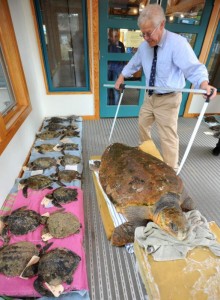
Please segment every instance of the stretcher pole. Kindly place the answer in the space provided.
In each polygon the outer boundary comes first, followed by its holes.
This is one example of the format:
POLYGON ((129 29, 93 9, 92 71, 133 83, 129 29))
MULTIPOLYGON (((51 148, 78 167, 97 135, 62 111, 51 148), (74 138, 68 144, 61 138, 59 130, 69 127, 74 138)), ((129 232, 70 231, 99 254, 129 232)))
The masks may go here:
POLYGON ((190 150, 196 135, 200 125, 203 118, 208 105, 210 100, 211 95, 212 95, 214 91, 212 88, 210 95, 207 95, 206 101, 205 102, 203 106, 198 119, 195 127, 192 134, 189 142, 186 149, 177 172, 177 176, 179 174, 185 162, 190 150))
POLYGON ((116 121, 118 113, 121 103, 122 99, 124 94, 125 84, 121 84, 120 87, 120 96, 116 111, 112 125, 109 138, 109 143, 110 143, 112 135, 116 121))

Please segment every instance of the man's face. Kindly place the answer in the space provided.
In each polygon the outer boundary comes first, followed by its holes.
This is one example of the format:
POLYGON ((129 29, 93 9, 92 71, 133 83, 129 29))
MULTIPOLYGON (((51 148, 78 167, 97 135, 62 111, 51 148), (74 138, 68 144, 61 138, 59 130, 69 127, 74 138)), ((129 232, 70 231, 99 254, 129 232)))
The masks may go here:
POLYGON ((112 35, 111 33, 109 37, 112 43, 115 44, 118 42, 119 38, 119 33, 117 32, 112 32, 112 35))
POLYGON ((150 47, 154 47, 155 46, 160 42, 162 35, 164 27, 164 21, 163 21, 156 26, 150 21, 140 26, 140 29, 142 33, 142 35, 145 40, 149 45, 150 47))

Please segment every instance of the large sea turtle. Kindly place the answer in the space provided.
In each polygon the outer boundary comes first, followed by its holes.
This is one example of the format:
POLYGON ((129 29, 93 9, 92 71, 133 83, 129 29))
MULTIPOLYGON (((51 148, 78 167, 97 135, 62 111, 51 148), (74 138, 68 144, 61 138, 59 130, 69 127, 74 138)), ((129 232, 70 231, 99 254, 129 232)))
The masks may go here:
POLYGON ((182 181, 176 174, 174 170, 162 161, 149 154, 146 153, 136 147, 130 147, 121 143, 116 143, 109 146, 104 152, 101 158, 101 164, 99 170, 99 177, 101 185, 111 201, 115 206, 117 211, 123 213, 126 217, 128 221, 114 230, 112 237, 112 244, 119 246, 123 245, 132 240, 135 228, 140 225, 141 221, 148 220, 154 221, 157 224, 164 230, 180 240, 184 239, 188 230, 188 224, 183 211, 187 211, 195 208, 191 198, 185 192, 182 181), (124 237, 126 232, 129 238, 124 237))

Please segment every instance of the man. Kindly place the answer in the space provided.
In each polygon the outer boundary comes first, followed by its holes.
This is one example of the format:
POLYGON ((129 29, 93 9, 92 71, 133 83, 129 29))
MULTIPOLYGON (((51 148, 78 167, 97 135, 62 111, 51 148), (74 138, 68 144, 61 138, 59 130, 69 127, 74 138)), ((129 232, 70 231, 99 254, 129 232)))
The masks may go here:
MULTIPOLYGON (((151 128, 153 123, 156 122, 160 140, 162 155, 165 162, 176 170, 178 169, 179 151, 179 138, 177 132, 177 125, 179 109, 183 94, 172 92, 172 88, 184 88, 185 84, 185 78, 194 84, 195 88, 205 89, 209 96, 213 87, 208 84, 208 73, 206 67, 199 62, 190 45, 185 38, 177 34, 165 30, 165 15, 161 6, 156 4, 146 5, 138 19, 138 25, 145 41, 141 43, 136 53, 124 68, 115 84, 116 89, 120 89, 120 84, 124 84, 124 78, 130 77, 134 73, 142 67, 146 78, 146 85, 170 88, 170 93, 163 90, 147 91, 139 115, 139 137, 141 143, 147 140, 151 139, 151 128), (155 68, 156 63, 156 72, 154 75, 151 69, 155 68), (152 61, 154 61, 154 65, 152 67, 152 61)), ((213 93, 210 99, 216 97, 216 88, 213 93)))
MULTIPOLYGON (((111 29, 113 28, 109 29, 108 51, 108 52, 113 53, 123 53, 125 52, 125 48, 123 43, 119 40, 119 30, 117 29, 111 29)), ((122 70, 124 66, 124 63, 120 61, 110 61, 108 64, 108 80, 115 81, 118 77, 122 70)), ((114 89, 109 89, 108 94, 108 104, 113 105, 117 105, 119 101, 120 96, 118 91, 114 89)))

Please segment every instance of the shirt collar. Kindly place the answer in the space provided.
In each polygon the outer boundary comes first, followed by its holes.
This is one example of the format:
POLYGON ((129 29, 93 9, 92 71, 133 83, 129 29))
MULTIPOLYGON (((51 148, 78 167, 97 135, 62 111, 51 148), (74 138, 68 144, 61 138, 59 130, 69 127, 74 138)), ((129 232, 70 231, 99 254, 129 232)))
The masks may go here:
POLYGON ((159 41, 158 46, 162 48, 165 42, 167 33, 167 30, 164 28, 160 42, 159 41))

